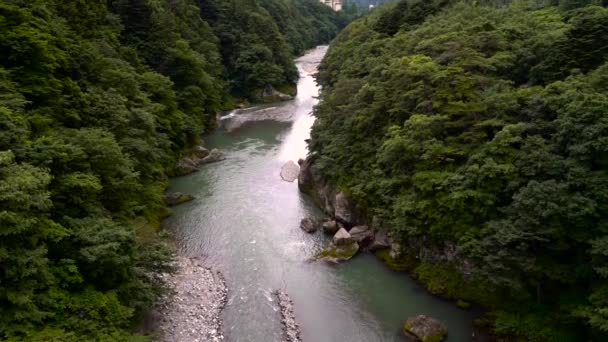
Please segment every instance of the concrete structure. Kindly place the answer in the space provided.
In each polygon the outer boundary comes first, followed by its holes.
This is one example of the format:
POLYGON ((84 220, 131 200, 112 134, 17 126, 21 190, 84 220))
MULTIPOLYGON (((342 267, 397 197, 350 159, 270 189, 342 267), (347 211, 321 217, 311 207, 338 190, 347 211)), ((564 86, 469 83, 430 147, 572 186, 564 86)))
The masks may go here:
POLYGON ((342 8, 342 0, 320 0, 320 2, 330 7, 335 11, 340 11, 342 8))

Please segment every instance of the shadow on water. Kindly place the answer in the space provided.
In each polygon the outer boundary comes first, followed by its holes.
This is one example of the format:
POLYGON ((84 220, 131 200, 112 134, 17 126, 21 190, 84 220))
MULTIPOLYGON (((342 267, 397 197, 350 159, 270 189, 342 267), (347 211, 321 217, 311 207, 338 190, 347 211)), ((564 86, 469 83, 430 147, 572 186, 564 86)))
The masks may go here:
POLYGON ((304 157, 307 150, 303 140, 307 138, 314 118, 308 115, 315 103, 318 90, 311 75, 327 48, 319 48, 298 60, 301 77, 298 86, 298 96, 287 108, 295 110, 289 122, 261 121, 247 123, 230 132, 219 130, 205 138, 208 147, 223 149, 228 157, 224 162, 207 165, 199 172, 172 180, 172 190, 193 194, 197 199, 174 209, 174 215, 164 223, 175 231, 178 247, 187 256, 205 255, 214 266, 224 274, 229 290, 228 303, 223 313, 226 341, 244 341, 263 342, 282 341, 279 313, 271 293, 277 287, 287 291, 294 300, 296 317, 301 327, 303 340, 311 342, 346 341, 350 342, 401 341, 400 329, 404 320, 410 316, 423 313, 441 319, 449 328, 448 342, 470 341, 473 312, 461 310, 453 304, 431 296, 406 275, 392 272, 373 256, 363 253, 347 263, 335 266, 306 261, 328 242, 329 238, 320 233, 309 235, 299 229, 299 221, 305 217, 322 215, 309 198, 298 191, 297 183, 283 182, 278 174, 285 161, 304 157))

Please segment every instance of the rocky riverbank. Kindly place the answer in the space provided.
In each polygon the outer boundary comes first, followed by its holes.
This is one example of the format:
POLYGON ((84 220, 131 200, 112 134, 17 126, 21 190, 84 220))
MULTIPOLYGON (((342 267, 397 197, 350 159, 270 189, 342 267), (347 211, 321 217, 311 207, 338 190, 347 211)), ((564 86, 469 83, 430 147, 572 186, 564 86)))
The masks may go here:
POLYGON ((280 309, 282 319, 281 322, 282 323, 284 340, 286 342, 301 342, 300 331, 299 326, 296 321, 293 306, 293 302, 287 293, 277 289, 274 293, 278 300, 278 304, 280 309))
POLYGON ((176 273, 172 275, 163 275, 169 286, 173 289, 173 293, 162 300, 157 309, 159 319, 158 334, 160 342, 192 342, 223 341, 221 312, 227 302, 227 288, 223 276, 218 272, 213 270, 206 264, 204 259, 196 258, 189 258, 178 256, 176 260, 176 273))

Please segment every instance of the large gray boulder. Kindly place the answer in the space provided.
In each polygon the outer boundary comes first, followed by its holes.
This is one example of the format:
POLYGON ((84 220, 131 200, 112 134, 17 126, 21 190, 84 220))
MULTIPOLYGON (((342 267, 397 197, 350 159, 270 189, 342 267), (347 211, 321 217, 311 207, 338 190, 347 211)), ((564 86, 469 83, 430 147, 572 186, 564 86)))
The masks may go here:
POLYGON ((296 180, 298 177, 300 171, 300 167, 294 162, 290 160, 286 163, 285 163, 281 169, 281 173, 280 174, 282 179, 288 182, 292 182, 296 180))
POLYGON ((332 241, 337 246, 350 244, 350 243, 354 242, 354 241, 349 233, 346 229, 342 228, 340 228, 336 233, 333 238, 332 241))
POLYGON ((417 315, 419 316, 412 317, 406 320, 403 327, 403 331, 406 336, 413 337, 418 341, 427 342, 442 342, 448 334, 447 327, 436 319, 423 315, 417 315))
POLYGON ((320 224, 319 222, 311 218, 305 218, 301 220, 300 224, 300 228, 306 232, 308 233, 312 233, 316 232, 319 228, 320 224))
POLYGON ((349 232, 353 240, 359 243, 369 242, 373 239, 374 235, 373 231, 368 227, 370 226, 362 225, 360 226, 356 226, 352 228, 349 232))
POLYGON ((329 221, 325 221, 322 226, 323 230, 323 232, 327 234, 334 235, 338 230, 340 228, 338 224, 335 220, 327 220, 329 221))

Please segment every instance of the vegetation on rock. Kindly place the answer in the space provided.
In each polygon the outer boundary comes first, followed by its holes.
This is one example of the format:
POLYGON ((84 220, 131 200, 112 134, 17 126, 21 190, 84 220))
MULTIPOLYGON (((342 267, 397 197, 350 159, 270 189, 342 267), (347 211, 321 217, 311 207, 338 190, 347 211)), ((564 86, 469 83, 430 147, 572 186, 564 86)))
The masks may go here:
POLYGON ((395 237, 424 237, 436 246, 449 241, 474 265, 474 286, 485 290, 463 297, 463 286, 449 265, 439 278, 427 269, 428 265, 413 266, 419 279, 451 297, 485 303, 482 293, 500 294, 492 304, 493 332, 535 341, 566 341, 599 340, 608 332, 608 229, 608 62, 608 10, 605 2, 590 0, 505 1, 434 0, 402 2, 378 9, 348 26, 333 42, 320 68, 318 78, 323 86, 310 146, 312 160, 323 175, 367 211, 370 221, 392 230, 395 237))

